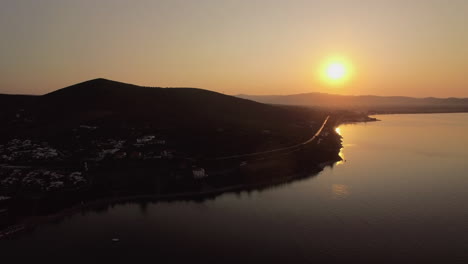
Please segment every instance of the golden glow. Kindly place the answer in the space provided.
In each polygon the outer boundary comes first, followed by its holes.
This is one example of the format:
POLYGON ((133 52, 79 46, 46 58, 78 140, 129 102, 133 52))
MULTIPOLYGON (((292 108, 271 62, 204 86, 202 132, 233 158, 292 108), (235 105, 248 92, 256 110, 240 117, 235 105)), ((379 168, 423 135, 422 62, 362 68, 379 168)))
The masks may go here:
MULTIPOLYGON (((336 165, 341 165, 345 163, 345 159, 343 151, 344 147, 340 148, 339 156, 340 156, 342 160, 337 162, 336 165)), ((342 136, 340 127, 337 127, 336 129, 335 127, 335 131, 338 135, 342 136)))
MULTIPOLYGON (((16 1, 0 1, 0 15, 7 23, 0 23, 2 35, 0 69, 0 93, 41 95, 74 84, 99 77, 143 86, 172 87, 196 87, 224 93, 229 95, 246 94, 254 95, 297 94, 315 92, 362 95, 429 97, 468 97, 468 34, 466 28, 468 1, 458 0, 438 1, 434 0, 418 1, 274 1, 268 0, 248 1, 139 1, 145 4, 133 4, 129 1, 74 1, 70 4, 57 4, 65 1, 41 1, 40 8, 33 4, 40 1, 16 1), (345 73, 341 78, 327 78, 327 66, 335 62, 344 65, 345 73), (223 23, 211 23, 222 19, 223 23)), ((339 67, 331 67, 331 76, 341 76, 339 67)))
POLYGON ((340 79, 344 77, 346 73, 346 70, 344 65, 340 63, 333 63, 327 66, 327 71, 326 73, 328 78, 333 80, 337 80, 340 79))
POLYGON ((335 130, 338 135, 342 136, 341 131, 341 130, 338 126, 335 130))
POLYGON ((341 57, 333 57, 325 61, 325 62, 321 68, 321 74, 320 74, 322 82, 323 82, 329 85, 337 85, 342 84, 348 81, 351 75, 352 68, 350 63, 345 58, 341 57))
POLYGON ((350 195, 350 191, 348 186, 347 185, 339 184, 332 184, 332 198, 335 199, 343 199, 350 195))
POLYGON ((341 148, 340 149, 339 155, 342 160, 341 160, 337 162, 336 161, 336 165, 341 165, 345 163, 345 158, 343 150, 343 147, 341 148))

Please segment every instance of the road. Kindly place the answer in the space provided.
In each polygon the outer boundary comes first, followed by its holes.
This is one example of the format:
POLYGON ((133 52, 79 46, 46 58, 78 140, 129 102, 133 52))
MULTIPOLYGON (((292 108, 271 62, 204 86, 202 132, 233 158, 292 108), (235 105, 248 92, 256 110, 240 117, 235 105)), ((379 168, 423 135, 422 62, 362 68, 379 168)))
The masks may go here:
POLYGON ((266 154, 270 154, 283 151, 292 150, 296 148, 299 148, 312 142, 313 141, 320 135, 328 121, 330 117, 331 116, 327 116, 322 125, 318 130, 311 138, 306 141, 292 146, 280 148, 275 149, 266 151, 250 153, 246 154, 242 154, 229 156, 214 158, 211 160, 223 160, 234 159, 250 157, 262 155, 266 154))

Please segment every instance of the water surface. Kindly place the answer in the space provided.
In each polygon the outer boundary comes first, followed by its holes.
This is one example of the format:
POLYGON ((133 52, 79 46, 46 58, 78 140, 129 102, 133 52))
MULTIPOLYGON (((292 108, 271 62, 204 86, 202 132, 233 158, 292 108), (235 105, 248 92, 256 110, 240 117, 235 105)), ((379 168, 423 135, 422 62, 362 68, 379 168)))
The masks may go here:
POLYGON ((52 262, 114 261, 125 262, 141 262, 145 259, 165 263, 313 263, 353 262, 370 263, 413 263, 417 262, 468 263, 468 148, 468 114, 429 114, 425 115, 393 115, 377 116, 382 122, 341 126, 338 131, 344 136, 342 154, 345 160, 313 177, 261 191, 223 194, 215 199, 201 202, 189 201, 121 204, 106 208, 82 212, 61 221, 41 226, 32 232, 11 240, 0 241, 0 256, 17 261, 46 259, 52 262), (112 242, 112 238, 118 238, 120 242, 112 242))

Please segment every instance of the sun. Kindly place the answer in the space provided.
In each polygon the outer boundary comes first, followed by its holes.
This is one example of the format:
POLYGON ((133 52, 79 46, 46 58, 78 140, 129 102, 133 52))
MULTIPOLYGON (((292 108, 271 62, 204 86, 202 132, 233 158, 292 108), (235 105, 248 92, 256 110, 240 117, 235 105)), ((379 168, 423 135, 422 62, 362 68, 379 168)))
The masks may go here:
POLYGON ((346 73, 346 68, 344 64, 338 62, 334 62, 334 63, 329 64, 326 69, 326 73, 327 77, 331 80, 339 80, 345 77, 346 73))
POLYGON ((336 85, 341 85, 346 83, 350 79, 352 67, 348 60, 347 60, 342 57, 333 57, 325 61, 322 65, 320 74, 322 82, 326 83, 326 84, 335 86, 336 85))

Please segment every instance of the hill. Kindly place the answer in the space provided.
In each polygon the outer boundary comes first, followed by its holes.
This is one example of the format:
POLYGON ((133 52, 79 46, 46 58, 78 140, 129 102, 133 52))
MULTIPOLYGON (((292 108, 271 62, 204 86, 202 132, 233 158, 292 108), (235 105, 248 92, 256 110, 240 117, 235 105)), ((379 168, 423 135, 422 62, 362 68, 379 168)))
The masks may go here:
POLYGON ((241 153, 245 151, 256 151, 300 142, 313 134, 314 126, 324 119, 325 113, 297 107, 277 107, 197 88, 150 88, 103 79, 95 79, 67 87, 42 96, 14 98, 23 103, 7 107, 9 114, 3 122, 9 124, 0 130, 4 138, 19 137, 34 137, 64 144, 70 141, 71 132, 82 126, 91 126, 100 128, 93 132, 96 137, 126 137, 150 133, 160 134, 176 143, 177 147, 191 152, 202 153, 241 153), (22 112, 19 121, 16 115, 18 111, 22 112))
POLYGON ((354 96, 319 93, 304 93, 306 94, 284 95, 268 95, 264 96, 252 95, 238 95, 237 97, 256 101, 269 104, 288 105, 309 106, 322 107, 338 109, 346 109, 382 113, 409 113, 432 112, 468 112, 468 98, 417 98, 397 96, 392 96, 388 97, 382 96, 354 96))

